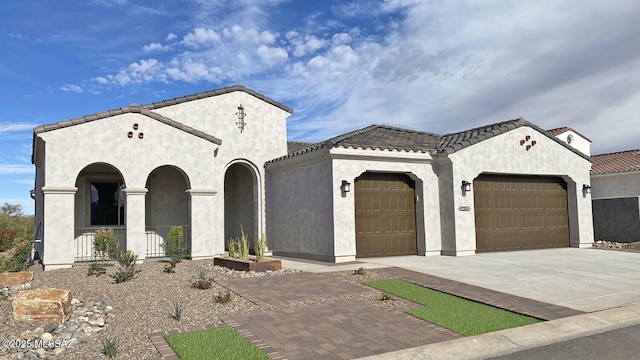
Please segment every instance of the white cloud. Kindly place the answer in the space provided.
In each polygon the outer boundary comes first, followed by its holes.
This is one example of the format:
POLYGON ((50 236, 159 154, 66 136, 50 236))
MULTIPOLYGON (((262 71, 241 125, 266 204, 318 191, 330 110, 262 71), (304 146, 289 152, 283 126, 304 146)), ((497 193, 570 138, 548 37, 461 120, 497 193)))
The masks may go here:
POLYGON ((109 82, 110 81, 106 78, 101 76, 91 79, 101 84, 108 84, 109 82))
POLYGON ((32 130, 35 126, 38 126, 36 124, 20 122, 9 122, 11 123, 6 123, 0 124, 0 134, 12 132, 19 132, 28 130, 32 130))
POLYGON ((270 67, 283 62, 287 60, 288 56, 287 52, 283 48, 275 47, 269 47, 264 45, 260 45, 257 50, 257 53, 262 61, 270 67))
POLYGON ((297 57, 301 57, 315 52, 326 47, 329 41, 319 38, 314 35, 308 35, 303 37, 298 37, 290 36, 289 40, 294 46, 293 55, 297 57))
POLYGON ((171 41, 177 39, 178 37, 177 35, 173 33, 169 33, 166 38, 165 41, 171 41))
POLYGON ((79 86, 71 84, 66 84, 59 89, 61 90, 68 93, 68 92, 83 93, 83 89, 79 86))
POLYGON ((139 62, 130 64, 127 68, 120 70, 115 76, 109 75, 107 78, 120 85, 126 85, 132 83, 141 83, 155 81, 166 82, 166 76, 163 71, 164 65, 160 63, 155 59, 149 59, 147 60, 140 60, 139 62))
POLYGON ((171 49, 171 47, 167 45, 163 45, 159 43, 152 43, 147 45, 143 46, 143 51, 146 52, 151 52, 158 51, 162 52, 167 51, 171 49))
POLYGON ((11 164, 0 164, 0 175, 5 175, 28 174, 35 174, 35 168, 33 165, 11 164))
POLYGON ((221 38, 220 35, 213 30, 209 28, 196 28, 190 33, 183 37, 183 44, 189 48, 198 49, 202 47, 211 47, 215 45, 220 43, 221 38))

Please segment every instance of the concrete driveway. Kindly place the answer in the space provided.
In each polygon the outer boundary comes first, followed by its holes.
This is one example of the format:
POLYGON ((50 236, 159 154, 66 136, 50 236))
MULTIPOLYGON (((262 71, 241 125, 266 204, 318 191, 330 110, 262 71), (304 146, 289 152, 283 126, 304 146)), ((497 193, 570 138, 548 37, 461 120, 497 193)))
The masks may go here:
POLYGON ((534 250, 510 252, 487 253, 464 257, 452 257, 444 256, 430 257, 410 256, 358 259, 358 263, 328 266, 317 263, 301 262, 285 260, 282 266, 304 271, 317 272, 351 270, 361 266, 367 269, 394 266, 458 281, 490 289, 587 312, 597 311, 634 303, 640 303, 640 253, 634 253, 593 249, 561 248, 557 249, 534 250))

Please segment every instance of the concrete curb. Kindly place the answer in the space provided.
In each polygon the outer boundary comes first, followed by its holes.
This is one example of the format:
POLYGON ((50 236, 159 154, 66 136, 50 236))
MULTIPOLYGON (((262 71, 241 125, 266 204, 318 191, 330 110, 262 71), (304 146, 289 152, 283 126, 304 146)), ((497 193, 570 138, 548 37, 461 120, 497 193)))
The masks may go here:
POLYGON ((386 360, 395 359, 399 360, 409 359, 468 360, 485 359, 508 354, 524 350, 600 333, 630 326, 640 324, 640 303, 621 307, 544 322, 470 337, 463 338, 372 356, 359 359, 364 360, 382 359, 386 360))

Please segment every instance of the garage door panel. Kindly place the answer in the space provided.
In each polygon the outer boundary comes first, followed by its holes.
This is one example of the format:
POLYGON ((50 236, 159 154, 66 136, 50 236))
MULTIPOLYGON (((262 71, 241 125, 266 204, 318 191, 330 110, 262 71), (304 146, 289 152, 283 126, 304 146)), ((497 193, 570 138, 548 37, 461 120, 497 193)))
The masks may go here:
POLYGON ((473 182, 476 225, 477 252, 490 251, 533 249, 555 247, 567 247, 569 243, 568 214, 566 184, 561 178, 525 176, 481 175, 473 182))
POLYGON ((365 173, 355 181, 356 227, 356 249, 358 257, 389 256, 400 255, 417 254, 415 222, 415 210, 413 181, 403 174, 371 174, 365 173))

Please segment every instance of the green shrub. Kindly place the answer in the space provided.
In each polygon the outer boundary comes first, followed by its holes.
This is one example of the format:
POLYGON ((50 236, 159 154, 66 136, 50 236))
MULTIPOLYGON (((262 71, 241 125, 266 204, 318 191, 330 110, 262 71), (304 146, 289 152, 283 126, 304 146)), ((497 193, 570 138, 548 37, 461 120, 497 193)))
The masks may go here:
POLYGON ((14 240, 14 246, 11 248, 0 257, 0 272, 17 272, 25 270, 28 266, 29 261, 31 257, 34 241, 32 236, 28 235, 22 235, 14 240))
POLYGON ((266 248, 267 248, 267 239, 265 234, 263 234, 260 238, 257 243, 256 252, 256 261, 259 262, 264 261, 266 248))
POLYGON ((23 236, 32 236, 34 229, 34 220, 33 216, 23 216, 21 205, 15 205, 4 203, 4 205, 0 206, 0 253, 10 249, 19 242, 17 239, 23 236))
POLYGON ((238 243, 238 254, 239 258, 244 259, 248 259, 249 253, 249 246, 247 237, 243 230, 242 224, 241 226, 241 235, 240 239, 238 243))
POLYGON ((165 255, 170 258, 170 263, 169 267, 165 268, 165 272, 174 273, 176 264, 182 261, 186 255, 186 246, 184 242, 183 235, 183 230, 182 226, 174 226, 169 230, 166 241, 161 245, 165 251, 165 255))
POLYGON ((106 273, 106 268, 103 264, 95 262, 92 262, 90 266, 87 273, 87 276, 91 276, 94 275, 97 277, 106 273))
POLYGON ((177 301, 172 304, 172 305, 170 309, 169 316, 175 320, 180 321, 182 316, 185 309, 185 308, 184 304, 177 301))
POLYGON ((212 279, 208 278, 207 279, 208 270, 205 268, 200 268, 197 279, 193 284, 192 282, 192 287, 199 289, 208 289, 212 287, 212 283, 213 283, 212 279))
POLYGON ((117 270, 115 274, 110 276, 118 283, 126 282, 132 280, 135 275, 141 271, 135 268, 136 262, 138 257, 132 250, 126 250, 128 251, 118 254, 117 258, 116 258, 121 268, 117 270))
POLYGON ((238 256, 238 239, 236 239, 230 238, 228 242, 228 247, 229 257, 230 257, 234 258, 238 256))
POLYGON ((113 233, 113 229, 105 229, 101 228, 96 231, 93 242, 94 250, 95 257, 99 259, 103 264, 109 259, 115 258, 118 253, 118 243, 113 233))
POLYGON ((363 267, 359 267, 358 269, 354 271, 354 275, 365 275, 366 273, 363 267))
POLYGON ((224 294, 219 294, 215 296, 215 301, 216 303, 225 304, 230 302, 233 300, 230 291, 228 291, 224 294))
POLYGON ((108 336, 104 338, 103 337, 102 342, 103 347, 101 352, 109 358, 113 358, 117 356, 117 355, 120 351, 122 347, 122 346, 118 338, 113 338, 109 336, 108 336))

